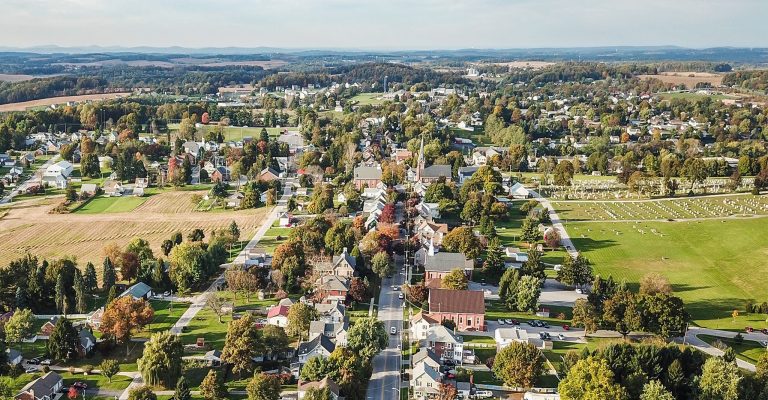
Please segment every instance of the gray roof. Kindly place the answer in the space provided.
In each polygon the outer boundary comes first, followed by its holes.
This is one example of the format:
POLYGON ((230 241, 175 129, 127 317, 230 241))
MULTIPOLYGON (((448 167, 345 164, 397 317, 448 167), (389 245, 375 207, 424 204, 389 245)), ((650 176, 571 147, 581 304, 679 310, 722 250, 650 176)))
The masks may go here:
POLYGON ((144 297, 153 289, 149 286, 143 282, 138 282, 129 288, 118 297, 122 297, 128 294, 135 298, 140 298, 144 297))
POLYGON ((319 281, 319 286, 326 290, 330 290, 345 291, 349 290, 347 283, 342 280, 342 279, 335 275, 328 275, 320 278, 319 281))
POLYGON ((440 364, 439 359, 435 353, 431 350, 427 348, 423 347, 417 352, 413 356, 413 361, 412 361, 414 365, 423 361, 428 358, 435 362, 435 363, 440 364))
POLYGON ((348 322, 338 323, 327 323, 323 321, 311 321, 310 323, 309 332, 310 334, 314 333, 322 335, 331 334, 337 335, 339 333, 347 329, 348 327, 348 322))
POLYGON ((340 255, 336 256, 333 257, 333 264, 334 266, 338 265, 341 261, 343 259, 353 268, 357 267, 356 266, 356 261, 355 257, 353 257, 348 253, 347 248, 344 248, 342 253, 340 255))
POLYGON ((467 167, 460 167, 458 170, 458 175, 463 176, 472 176, 481 167, 477 166, 471 166, 467 167))
POLYGON ((361 166, 359 167, 355 167, 354 172, 354 179, 371 180, 375 179, 379 181, 382 177, 382 170, 377 167, 371 167, 361 166))
POLYGON ((445 177, 450 178, 452 175, 452 169, 450 165, 440 165, 436 164, 429 167, 423 169, 420 175, 423 179, 424 177, 431 178, 445 177))
POLYGON ((299 346, 297 351, 299 355, 310 353, 319 347, 322 347, 329 353, 333 352, 335 348, 335 344, 327 337, 323 335, 320 335, 307 342, 302 342, 299 346))
POLYGON ((39 378, 29 383, 22 388, 21 392, 30 392, 34 393, 36 398, 45 395, 52 393, 54 388, 56 384, 62 381, 62 377, 55 372, 52 371, 39 378))
POLYGON ((474 269, 474 264, 472 260, 467 260, 463 253, 454 253, 440 252, 432 256, 426 255, 424 266, 426 271, 438 271, 449 272, 455 269, 474 269))
POLYGON ((7 359, 8 357, 9 362, 11 362, 22 355, 20 352, 14 349, 10 349, 10 348, 6 350, 7 354, 7 359))

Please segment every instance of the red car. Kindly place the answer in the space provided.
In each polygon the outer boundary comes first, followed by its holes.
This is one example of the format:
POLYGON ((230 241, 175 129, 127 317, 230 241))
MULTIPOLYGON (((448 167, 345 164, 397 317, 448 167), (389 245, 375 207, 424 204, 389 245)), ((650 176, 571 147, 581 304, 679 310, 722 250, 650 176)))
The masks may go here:
POLYGON ((450 373, 449 373, 446 375, 447 379, 455 379, 455 375, 450 373))
POLYGON ((567 331, 571 328, 570 327, 569 325, 563 325, 563 329, 567 331))
POLYGON ((747 333, 751 333, 755 330, 752 327, 748 326, 745 329, 745 330, 747 333))

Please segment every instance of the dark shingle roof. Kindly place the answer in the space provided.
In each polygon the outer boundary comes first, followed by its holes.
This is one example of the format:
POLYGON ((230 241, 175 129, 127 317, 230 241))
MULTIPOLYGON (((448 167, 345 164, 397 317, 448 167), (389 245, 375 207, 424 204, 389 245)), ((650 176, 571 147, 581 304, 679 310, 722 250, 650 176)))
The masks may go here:
POLYGON ((450 165, 442 165, 436 164, 429 167, 423 169, 422 174, 421 172, 421 177, 432 178, 446 177, 449 178, 452 176, 452 169, 450 165))
POLYGON ((456 253, 440 252, 432 256, 426 255, 424 266, 426 271, 436 271, 449 272, 455 269, 473 269, 474 267, 472 260, 467 260, 463 253, 456 253))
POLYGON ((482 291, 460 290, 438 289, 430 289, 429 298, 429 306, 431 312, 445 312, 460 313, 483 314, 485 313, 484 295, 482 291))

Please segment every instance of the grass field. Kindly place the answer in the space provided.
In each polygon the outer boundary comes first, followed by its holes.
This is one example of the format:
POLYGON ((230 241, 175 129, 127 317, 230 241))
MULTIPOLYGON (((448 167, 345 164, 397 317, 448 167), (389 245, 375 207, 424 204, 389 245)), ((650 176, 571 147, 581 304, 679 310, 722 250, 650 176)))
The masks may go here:
POLYGON ((350 99, 350 102, 355 103, 358 105, 378 105, 383 103, 387 100, 381 99, 382 93, 359 93, 350 99))
POLYGON ((684 85, 690 89, 694 89, 697 83, 701 82, 705 82, 709 83, 713 86, 719 86, 722 82, 723 74, 700 72, 664 72, 660 74, 652 75, 639 75, 639 79, 649 79, 651 78, 660 80, 663 82, 675 85, 684 85))
POLYGON ((85 214, 114 213, 122 213, 132 211, 148 200, 148 197, 122 196, 124 197, 98 197, 91 200, 77 210, 76 213, 85 214))
POLYGON ((766 352, 766 348, 762 346, 758 343, 753 341, 744 340, 741 344, 737 344, 733 339, 727 339, 715 337, 707 335, 698 335, 698 338, 712 345, 718 340, 734 350, 736 357, 744 361, 754 364, 756 364, 759 360, 766 352))
POLYGON ((741 329, 748 324, 760 329, 766 327, 765 316, 743 313, 746 298, 760 302, 768 300, 768 287, 761 278, 768 273, 765 257, 768 253, 768 243, 765 239, 768 229, 768 220, 763 218, 740 220, 733 219, 679 222, 617 222, 603 225, 587 222, 569 223, 566 227, 576 247, 593 263, 595 272, 603 277, 612 276, 619 281, 625 280, 635 289, 641 277, 650 272, 657 272, 667 277, 673 285, 674 290, 685 302, 695 324, 705 327, 720 329, 741 329), (742 310, 742 315, 733 321, 731 314, 734 309, 742 310))
POLYGON ((596 220, 602 221, 619 220, 633 221, 638 220, 693 219, 704 218, 716 218, 736 216, 768 215, 768 197, 764 196, 744 195, 720 196, 689 198, 667 199, 648 201, 554 201, 553 205, 562 220, 573 221, 596 220))

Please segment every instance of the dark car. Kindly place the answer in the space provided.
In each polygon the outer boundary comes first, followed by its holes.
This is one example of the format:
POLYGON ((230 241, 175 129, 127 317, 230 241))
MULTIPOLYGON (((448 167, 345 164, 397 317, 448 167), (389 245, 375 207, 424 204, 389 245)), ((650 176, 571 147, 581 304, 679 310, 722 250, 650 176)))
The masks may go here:
POLYGON ((751 326, 747 326, 745 329, 746 332, 748 333, 752 333, 754 330, 751 326))
POLYGON ((550 328, 549 324, 546 322, 542 322, 541 326, 548 329, 549 328, 550 328))
POLYGON ((87 389, 87 384, 83 382, 76 382, 72 384, 72 388, 73 387, 76 389, 81 391, 87 389))
POLYGON ((511 320, 513 325, 519 325, 519 321, 515 319, 513 319, 511 320))

